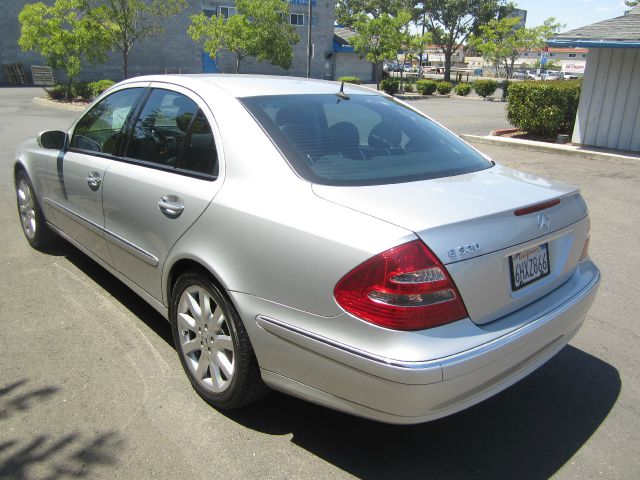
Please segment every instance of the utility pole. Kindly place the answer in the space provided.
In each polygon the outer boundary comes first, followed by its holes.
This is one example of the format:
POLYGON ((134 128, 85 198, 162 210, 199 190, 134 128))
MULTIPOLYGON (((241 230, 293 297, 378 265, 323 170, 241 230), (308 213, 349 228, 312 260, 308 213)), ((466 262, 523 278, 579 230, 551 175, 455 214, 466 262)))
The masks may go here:
POLYGON ((311 35, 312 31, 312 0, 307 0, 308 5, 307 26, 307 68, 306 77, 311 79, 311 72, 312 52, 313 54, 312 47, 311 35))
MULTIPOLYGON (((424 44, 423 42, 422 47, 420 52, 419 63, 418 78, 421 79, 423 75, 423 65, 422 67, 423 59, 424 48, 424 44)), ((422 37, 424 37, 426 24, 426 8, 423 2, 423 9, 422 30, 422 37)))

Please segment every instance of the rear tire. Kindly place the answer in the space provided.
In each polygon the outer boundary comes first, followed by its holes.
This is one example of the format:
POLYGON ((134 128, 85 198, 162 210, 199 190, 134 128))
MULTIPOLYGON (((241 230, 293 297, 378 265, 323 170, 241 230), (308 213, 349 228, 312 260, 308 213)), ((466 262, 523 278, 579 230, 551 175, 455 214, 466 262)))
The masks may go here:
POLYGON ((232 409, 241 407, 258 399, 268 390, 262 381, 256 358, 247 333, 237 312, 222 290, 217 287, 205 274, 198 272, 189 272, 180 276, 176 282, 172 292, 170 316, 175 346, 183 367, 195 391, 207 402, 218 409, 232 409))
POLYGON ((28 176, 25 171, 21 170, 16 174, 15 182, 18 211, 23 232, 27 240, 32 247, 39 250, 43 250, 52 246, 56 240, 56 236, 49 228, 34 191, 33 186, 28 176))

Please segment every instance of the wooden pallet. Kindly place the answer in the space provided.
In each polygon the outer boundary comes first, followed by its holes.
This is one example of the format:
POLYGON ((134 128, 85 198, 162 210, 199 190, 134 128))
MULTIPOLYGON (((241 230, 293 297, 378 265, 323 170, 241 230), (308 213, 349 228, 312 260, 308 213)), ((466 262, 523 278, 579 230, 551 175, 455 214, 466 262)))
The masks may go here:
POLYGON ((55 84, 52 68, 48 66, 43 66, 33 65, 31 68, 33 83, 35 85, 43 85, 50 86, 55 84))
POLYGON ((5 78, 12 84, 24 84, 28 83, 28 79, 24 71, 23 65, 20 63, 13 63, 11 64, 3 64, 2 68, 5 78))

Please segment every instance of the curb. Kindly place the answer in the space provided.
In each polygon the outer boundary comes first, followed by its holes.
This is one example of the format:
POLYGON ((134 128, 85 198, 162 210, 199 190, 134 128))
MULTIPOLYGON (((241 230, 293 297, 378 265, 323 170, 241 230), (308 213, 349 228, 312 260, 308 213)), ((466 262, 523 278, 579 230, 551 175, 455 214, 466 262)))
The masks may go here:
POLYGON ((595 149, 582 147, 577 145, 555 144, 551 144, 544 142, 499 137, 462 134, 460 137, 470 143, 490 145, 513 148, 511 149, 560 154, 575 157, 585 158, 593 160, 625 160, 640 161, 640 153, 624 152, 628 154, 614 153, 610 151, 599 151, 595 149))
POLYGON ((81 105, 64 103, 53 101, 43 97, 33 97, 33 103, 43 106, 53 108, 57 108, 62 110, 66 110, 80 112, 84 111, 87 108, 88 104, 83 104, 81 105))

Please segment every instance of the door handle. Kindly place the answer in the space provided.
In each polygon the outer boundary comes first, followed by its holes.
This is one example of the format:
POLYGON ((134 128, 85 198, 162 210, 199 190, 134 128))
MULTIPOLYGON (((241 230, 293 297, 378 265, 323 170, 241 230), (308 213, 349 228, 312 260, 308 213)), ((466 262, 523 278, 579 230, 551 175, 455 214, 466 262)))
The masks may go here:
POLYGON ((99 173, 97 172, 90 172, 86 178, 86 180, 89 186, 92 190, 96 190, 100 187, 102 180, 99 173))
POLYGON ((176 218, 180 216, 184 210, 184 206, 179 198, 171 195, 165 195, 158 201, 158 206, 163 214, 170 218, 176 218))

